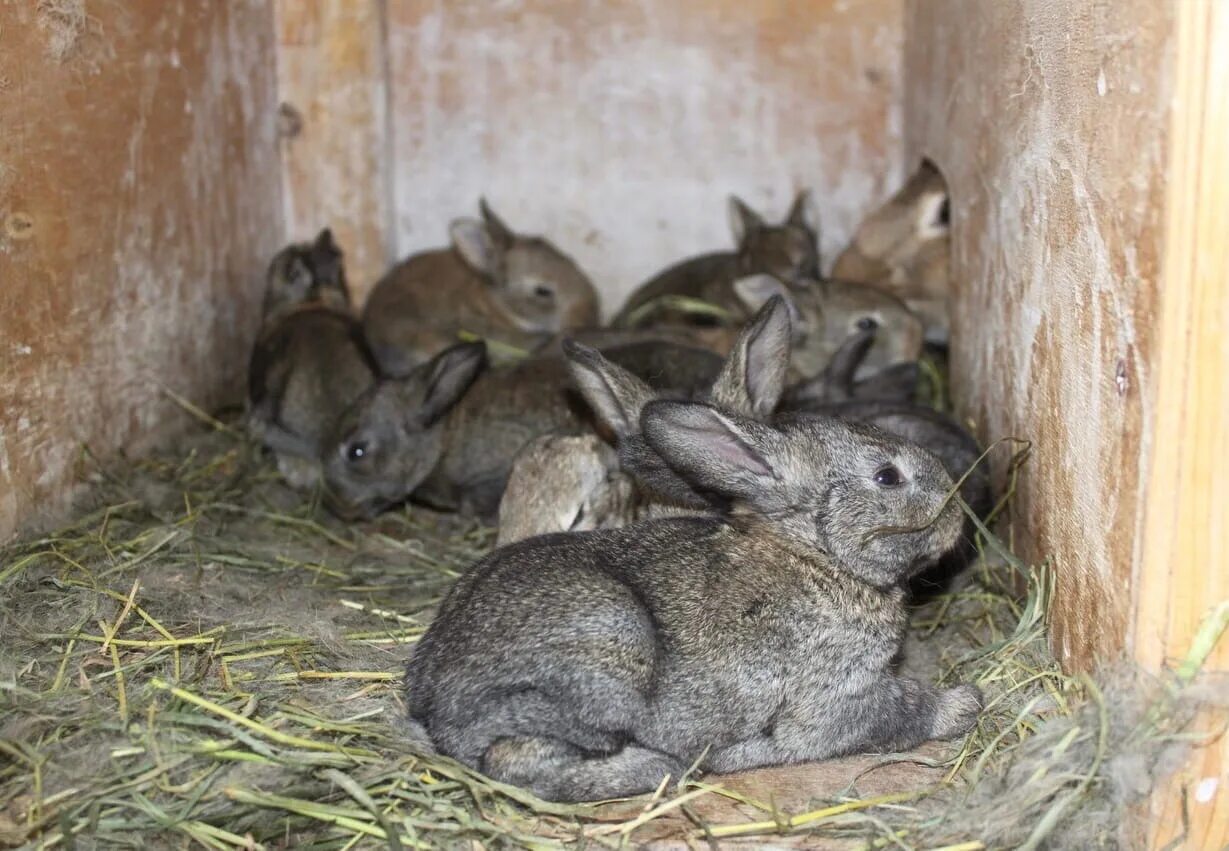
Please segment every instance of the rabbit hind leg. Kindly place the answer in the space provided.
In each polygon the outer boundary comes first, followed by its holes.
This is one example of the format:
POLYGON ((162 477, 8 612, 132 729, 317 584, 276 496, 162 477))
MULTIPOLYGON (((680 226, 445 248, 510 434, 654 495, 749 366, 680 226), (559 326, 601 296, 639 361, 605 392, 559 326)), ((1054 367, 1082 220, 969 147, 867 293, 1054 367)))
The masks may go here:
POLYGON ((488 748, 483 758, 483 771, 494 779, 528 788, 543 799, 568 802, 594 801, 626 797, 653 791, 667 775, 677 782, 684 769, 681 763, 668 755, 632 744, 626 745, 614 753, 593 755, 565 741, 544 737, 508 737, 497 741, 488 748))

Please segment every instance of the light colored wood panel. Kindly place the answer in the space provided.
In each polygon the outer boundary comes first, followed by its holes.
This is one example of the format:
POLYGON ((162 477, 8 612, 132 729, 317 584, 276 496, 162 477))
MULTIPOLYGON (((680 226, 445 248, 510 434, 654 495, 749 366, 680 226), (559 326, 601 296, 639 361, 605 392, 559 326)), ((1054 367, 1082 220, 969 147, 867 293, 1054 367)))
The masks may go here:
MULTIPOLYGON (((1229 5, 1213 0, 1192 0, 1179 5, 1165 238, 1164 282, 1159 315, 1155 424, 1148 483, 1148 502, 1137 603, 1134 648, 1138 661, 1157 671, 1188 655, 1200 627, 1218 605, 1229 604, 1229 483, 1220 467, 1229 453, 1229 214, 1229 5)), ((1180 836, 1189 848, 1219 848, 1229 842, 1229 745, 1224 734, 1229 715, 1223 706, 1203 713, 1195 727, 1215 735, 1211 744, 1196 751, 1185 766, 1157 791, 1151 805, 1152 847, 1163 847, 1180 836)), ((1206 660, 1204 677, 1229 676, 1229 637, 1222 637, 1206 660)))
POLYGON ((735 191, 774 218, 783 216, 796 189, 813 186, 823 218, 823 246, 830 261, 867 208, 893 190, 900 177, 902 0, 787 2, 604 0, 513 0, 496 4, 474 0, 389 0, 390 65, 392 69, 397 251, 401 254, 445 243, 448 219, 473 214, 483 193, 514 227, 551 236, 591 273, 609 312, 644 278, 685 255, 727 248, 731 243, 725 201, 735 191))
POLYGON ((58 31, 41 20, 42 3, 0 3, 0 336, 0 540, 24 524, 51 519, 68 504, 83 442, 101 457, 139 446, 187 419, 161 390, 164 386, 208 408, 241 396, 248 345, 257 327, 263 268, 282 233, 274 124, 273 30, 269 8, 262 2, 190 3, 137 0, 125 3, 90 3, 85 34, 51 43, 58 31))
POLYGON ((289 237, 296 240, 307 239, 323 227, 330 226, 345 252, 350 284, 360 297, 383 272, 391 260, 389 165, 384 0, 276 0, 278 86, 281 109, 282 154, 285 213, 289 237))
POLYGON ((1153 400, 1156 389, 1154 327, 1162 242, 1170 59, 1173 48, 1172 5, 1139 0, 1028 0, 1016 3, 984 3, 979 0, 910 0, 906 26, 907 129, 909 151, 932 156, 945 172, 953 194, 953 269, 957 291, 953 321, 952 386, 962 410, 986 441, 1012 435, 1034 442, 1011 508, 1010 529, 1020 551, 1032 561, 1051 560, 1057 575, 1052 645, 1067 667, 1089 668, 1095 660, 1121 654, 1128 641, 1143 528, 1148 449, 1153 443, 1153 400))

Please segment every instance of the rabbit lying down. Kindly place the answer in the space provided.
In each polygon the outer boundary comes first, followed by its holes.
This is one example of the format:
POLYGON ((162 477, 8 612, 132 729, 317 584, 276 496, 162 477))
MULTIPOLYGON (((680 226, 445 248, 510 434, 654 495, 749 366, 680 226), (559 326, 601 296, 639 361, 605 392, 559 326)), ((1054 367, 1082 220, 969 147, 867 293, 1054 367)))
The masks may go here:
POLYGON ((873 428, 832 418, 800 418, 769 425, 704 403, 657 400, 645 405, 639 422, 645 442, 680 479, 725 507, 717 514, 646 521, 621 529, 538 536, 498 549, 474 565, 453 587, 409 663, 406 684, 410 715, 441 752, 502 781, 518 784, 552 800, 592 800, 645 793, 697 761, 703 771, 723 772, 820 759, 867 750, 904 750, 927 740, 957 737, 971 728, 981 707, 981 693, 971 685, 941 689, 894 673, 906 626, 903 580, 956 545, 961 526, 960 508, 946 499, 952 480, 932 453, 873 428))

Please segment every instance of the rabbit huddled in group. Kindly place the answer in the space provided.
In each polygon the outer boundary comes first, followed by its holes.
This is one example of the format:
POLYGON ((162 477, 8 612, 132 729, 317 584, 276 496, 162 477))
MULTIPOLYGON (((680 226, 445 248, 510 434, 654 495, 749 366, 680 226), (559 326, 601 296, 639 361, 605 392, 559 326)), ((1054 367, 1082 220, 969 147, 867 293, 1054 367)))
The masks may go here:
POLYGON ((250 357, 248 383, 248 426, 254 437, 274 452, 281 474, 293 487, 308 487, 319 478, 319 456, 339 414, 375 382, 375 368, 351 309, 342 253, 326 228, 312 242, 289 245, 272 259, 267 274, 262 327, 250 357))
POLYGON ((384 373, 401 376, 457 341, 461 332, 468 332, 486 340, 527 351, 561 330, 597 323, 599 300, 592 283, 571 257, 542 237, 519 234, 507 226, 483 200, 480 204, 481 219, 460 218, 450 225, 451 247, 414 254, 396 266, 375 284, 362 314, 364 333, 384 373))
MULTIPOLYGON (((451 347, 402 376, 386 378, 367 391, 341 417, 323 456, 329 503, 342 516, 367 517, 411 495, 433 507, 491 517, 495 514, 515 456, 530 439, 553 432, 582 433, 587 430, 585 406, 568 394, 568 373, 562 358, 547 356, 530 358, 505 368, 487 371, 484 343, 462 343, 451 347)), ((690 395, 707 386, 720 367, 720 358, 704 350, 659 342, 625 345, 608 350, 609 357, 656 386, 690 395)))
POLYGON ((924 159, 902 188, 862 221, 849 245, 837 258, 832 273, 835 277, 878 285, 895 293, 925 320, 928 341, 946 343, 949 328, 948 303, 951 292, 950 263, 950 199, 945 179, 933 163, 924 159))
MULTIPOLYGON (((618 453, 595 434, 580 436, 547 436, 531 442, 516 456, 500 506, 498 546, 538 534, 599 528, 617 528, 643 518, 710 512, 710 504, 664 467, 640 436, 639 419, 643 406, 653 400, 682 394, 655 388, 596 349, 568 339, 562 345, 574 387, 591 409, 596 425, 609 435, 618 453)), ((765 308, 741 333, 710 385, 692 395, 733 413, 764 417, 774 408, 783 390, 788 359, 788 331, 777 339, 778 349, 772 349, 772 336, 763 330, 775 318, 784 319, 784 309, 765 308)))
POLYGON ((644 405, 639 426, 648 445, 678 478, 722 507, 712 515, 651 520, 622 529, 538 536, 498 549, 468 570, 453 587, 412 656, 405 681, 409 712, 440 751, 501 781, 519 784, 550 800, 591 800, 643 793, 698 762, 700 770, 721 772, 831 757, 869 749, 901 750, 930 739, 960 736, 973 726, 982 701, 975 686, 939 688, 895 674, 906 623, 902 581, 957 543, 961 513, 946 497, 953 483, 936 457, 919 447, 873 428, 832 418, 808 417, 767 424, 702 403, 656 400, 644 405))
POLYGON ((674 308, 668 303, 671 298, 681 297, 701 301, 737 321, 745 312, 730 287, 735 279, 754 274, 770 274, 787 281, 815 279, 819 274, 818 236, 809 191, 798 194, 785 221, 778 225, 771 225, 736 196, 729 199, 730 222, 736 244, 735 251, 717 252, 694 257, 670 266, 636 289, 611 323, 618 327, 713 324, 712 317, 701 317, 674 308))
POLYGON ((791 367, 795 380, 810 378, 821 372, 832 360, 843 343, 850 335, 863 331, 876 331, 858 364, 856 377, 861 378, 888 366, 915 363, 923 351, 923 322, 896 296, 884 289, 834 278, 788 283, 774 276, 761 274, 742 277, 733 283, 732 289, 748 315, 752 315, 774 296, 782 297, 790 313, 793 336, 791 367))

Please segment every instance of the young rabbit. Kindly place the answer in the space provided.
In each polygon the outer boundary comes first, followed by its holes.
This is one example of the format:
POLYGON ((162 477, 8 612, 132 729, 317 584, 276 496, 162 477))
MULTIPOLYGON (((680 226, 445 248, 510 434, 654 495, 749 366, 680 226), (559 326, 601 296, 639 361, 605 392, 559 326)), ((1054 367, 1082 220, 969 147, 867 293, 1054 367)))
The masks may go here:
POLYGON ((525 538, 547 533, 621 527, 633 522, 637 516, 637 497, 635 485, 631 478, 620 472, 614 450, 595 434, 571 435, 550 434, 530 440, 515 456, 499 508, 499 528, 496 545, 503 546, 525 538))
POLYGON ((817 376, 789 387, 784 404, 788 407, 803 407, 810 404, 826 404, 854 400, 893 402, 913 402, 920 377, 920 369, 917 361, 906 361, 890 365, 860 380, 855 379, 855 374, 875 341, 877 328, 868 327, 851 334, 835 353, 826 367, 817 376))
POLYGON ((553 334, 565 329, 596 324, 598 317, 598 298, 592 283, 572 259, 543 237, 521 235, 511 230, 493 213, 485 201, 480 202, 481 220, 460 219, 450 224, 451 248, 415 254, 393 268, 375 286, 366 303, 362 319, 364 332, 384 373, 401 376, 457 340, 461 331, 528 351, 553 334))
POLYGON ((871 345, 859 362, 856 377, 860 379, 889 365, 916 362, 922 352, 923 322, 899 299, 881 288, 834 279, 816 280, 804 285, 790 284, 770 275, 750 275, 733 282, 732 290, 748 312, 754 312, 775 295, 783 298, 790 312, 794 336, 791 364, 795 376, 802 379, 811 378, 822 372, 851 333, 870 330, 875 332, 871 345))
POLYGON ((291 245, 277 254, 269 266, 262 327, 249 361, 248 426, 254 437, 274 452, 283 477, 294 487, 307 488, 319 478, 319 455, 337 417, 375 381, 374 366, 350 309, 341 253, 327 228, 311 243, 291 245))
POLYGON ((664 302, 669 297, 681 296, 706 302, 736 319, 744 319, 744 310, 731 289, 732 282, 739 277, 760 273, 772 274, 786 281, 815 279, 818 275, 817 227, 809 193, 805 191, 798 194, 785 221, 776 227, 770 225, 736 196, 729 199, 730 222, 737 248, 732 252, 717 252, 687 259, 664 270, 642 285, 630 296, 612 324, 621 327, 652 325, 715 325, 714 319, 670 309, 664 302))
POLYGON ((932 454, 877 430, 833 419, 809 418, 771 426, 696 403, 657 400, 645 406, 640 425, 651 448, 694 490, 711 494, 726 507, 717 516, 658 519, 620 529, 540 536, 498 549, 469 569, 453 587, 409 663, 406 684, 409 714, 442 752, 499 780, 527 787, 543 798, 565 801, 605 799, 652 791, 667 774, 676 779, 695 761, 703 771, 726 772, 833 757, 867 750, 904 751, 929 739, 958 737, 972 728, 981 706, 981 693, 971 684, 944 689, 896 675, 906 623, 902 580, 956 543, 961 524, 957 507, 943 501, 952 481, 932 454))
MULTIPOLYGON (((496 513, 515 454, 531 439, 551 432, 584 433, 586 413, 581 402, 568 398, 568 373, 560 357, 534 357, 503 369, 486 372, 485 344, 479 343, 456 344, 402 377, 382 381, 357 400, 340 420, 323 455, 330 505, 344 517, 370 516, 410 495, 435 507, 491 517, 496 513)), ((709 385, 721 359, 705 351, 663 343, 646 343, 610 349, 609 356, 652 384, 689 394, 709 385)))
POLYGON ((950 197, 944 177, 929 160, 923 160, 916 171, 896 194, 866 217, 857 230, 850 244, 837 259, 832 272, 834 277, 877 285, 889 289, 900 297, 926 321, 928 341, 945 343, 948 335, 948 302, 951 290, 950 271, 950 197))

